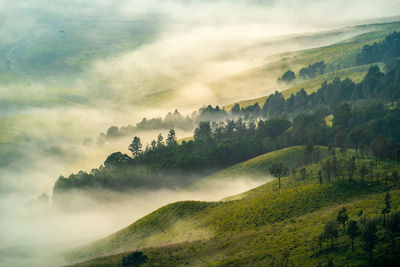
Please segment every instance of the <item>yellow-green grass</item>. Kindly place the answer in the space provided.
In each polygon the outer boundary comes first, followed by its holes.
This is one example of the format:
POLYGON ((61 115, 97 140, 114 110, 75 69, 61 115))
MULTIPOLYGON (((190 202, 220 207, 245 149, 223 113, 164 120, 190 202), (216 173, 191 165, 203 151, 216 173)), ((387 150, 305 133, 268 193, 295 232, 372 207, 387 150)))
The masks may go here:
MULTIPOLYGON (((362 196, 357 199, 347 199, 340 202, 334 202, 321 209, 317 209, 306 214, 291 218, 286 218, 282 220, 255 228, 245 229, 233 233, 227 232, 211 239, 187 242, 166 246, 147 248, 142 250, 150 260, 142 266, 271 266, 274 259, 276 264, 282 261, 283 253, 287 250, 290 263, 294 266, 317 266, 321 263, 326 264, 329 259, 333 259, 335 266, 364 266, 368 261, 368 254, 361 249, 361 242, 356 240, 355 244, 356 248, 352 253, 350 246, 350 239, 341 232, 336 244, 336 249, 328 249, 328 243, 323 244, 323 250, 318 255, 312 252, 317 243, 317 237, 323 230, 324 223, 336 219, 337 212, 342 206, 346 207, 350 219, 359 220, 358 214, 361 209, 370 218, 379 216, 385 193, 377 192, 362 196)), ((98 266, 102 264, 109 266, 118 266, 123 258, 127 253, 107 257, 98 258, 75 266, 98 266)), ((400 190, 391 190, 393 208, 400 208, 400 190)), ((384 246, 380 244, 375 248, 375 256, 382 255, 384 246)), ((229 217, 231 211, 225 211, 225 217, 229 217)))
MULTIPOLYGON (((324 81, 331 82, 336 78, 342 79, 348 78, 357 83, 363 80, 370 66, 371 65, 363 65, 330 72, 305 81, 301 81, 289 88, 282 91, 281 92, 285 98, 289 98, 293 94, 295 94, 303 88, 308 94, 315 92, 322 87, 320 86, 324 81)), ((262 107, 266 100, 268 96, 263 97, 240 101, 238 103, 241 107, 245 107, 257 103, 262 107)), ((383 70, 384 68, 384 63, 378 63, 377 65, 383 70)), ((229 110, 233 107, 234 103, 224 107, 229 110)))
MULTIPOLYGON (((304 153, 304 146, 293 146, 261 155, 228 168, 218 172, 208 177, 209 178, 215 178, 219 179, 239 177, 244 175, 246 176, 269 175, 269 168, 275 163, 281 162, 290 168, 295 166, 302 160, 304 153)), ((324 153, 326 151, 326 147, 321 147, 321 149, 324 153)))
POLYGON ((194 140, 194 136, 191 136, 187 137, 181 138, 177 140, 179 144, 182 144, 183 141, 187 142, 192 141, 194 140))
MULTIPOLYGON (((326 217, 331 216, 340 205, 352 205, 373 199, 377 202, 382 196, 384 189, 381 185, 376 185, 374 178, 367 178, 367 186, 362 186, 358 181, 350 184, 346 182, 338 183, 326 183, 319 185, 316 176, 318 164, 314 164, 307 167, 308 177, 304 180, 300 179, 297 174, 291 175, 282 179, 282 187, 279 191, 275 180, 243 194, 240 198, 234 197, 232 201, 210 202, 184 201, 168 205, 154 212, 124 229, 104 239, 69 253, 68 257, 75 260, 124 252, 130 250, 140 249, 150 253, 169 248, 148 248, 153 247, 167 246, 184 242, 180 246, 195 246, 200 243, 212 246, 228 238, 235 238, 247 233, 252 236, 261 231, 267 231, 274 229, 275 234, 263 237, 275 241, 275 248, 268 248, 268 252, 276 256, 275 252, 284 248, 282 245, 288 238, 285 234, 287 223, 303 222, 303 218, 312 218, 313 214, 321 214, 322 218, 315 219, 313 224, 304 229, 295 227, 300 232, 314 228, 312 238, 318 234, 326 217)), ((291 238, 297 239, 295 250, 311 246, 307 240, 302 240, 300 235, 292 233, 291 238)), ((369 207, 369 204, 361 204, 375 214, 381 212, 379 205, 369 207)), ((233 252, 222 249, 225 259, 234 260, 233 252)), ((394 191, 395 207, 399 206, 398 189, 394 191)), ((366 160, 357 160, 358 166, 366 160)), ((265 249, 256 253, 266 253, 265 249)), ((299 252, 299 260, 303 261, 299 252)), ((230 245, 237 246, 230 241, 230 245)), ((209 258, 205 260, 210 264, 209 258)), ((185 261, 191 258, 185 257, 185 261)), ((398 163, 395 167, 399 169, 398 163)), ((251 239, 246 241, 252 243, 251 239)))
MULTIPOLYGON (((316 243, 310 243, 321 231, 323 222, 333 217, 339 207, 345 204, 351 216, 355 216, 361 207, 368 216, 379 214, 381 210, 379 200, 383 206, 383 195, 384 187, 380 184, 376 184, 375 178, 367 178, 367 185, 363 186, 358 180, 350 184, 348 182, 319 184, 316 175, 318 164, 312 164, 307 167, 308 176, 304 181, 296 174, 282 178, 282 187, 279 191, 275 180, 245 193, 240 197, 230 201, 208 202, 187 201, 170 204, 154 212, 124 229, 104 239, 69 253, 68 257, 75 260, 112 254, 138 249, 142 250, 161 264, 170 264, 168 255, 164 255, 166 259, 161 261, 156 255, 156 251, 163 253, 174 247, 184 251, 186 247, 194 247, 193 254, 184 254, 175 259, 175 264, 183 264, 179 260, 188 261, 190 265, 208 266, 225 264, 229 261, 236 262, 242 253, 246 251, 248 246, 262 245, 252 239, 261 233, 265 233, 262 237, 264 250, 253 251, 258 255, 243 259, 248 263, 261 261, 264 265, 271 259, 260 257, 266 254, 278 256, 279 252, 288 244, 293 253, 295 262, 316 262, 309 258, 310 247, 316 243), (211 249, 212 258, 201 258, 195 251, 216 246, 222 254, 214 255, 211 249), (241 243, 243 238, 246 244, 241 243)), ((398 189, 392 188, 393 207, 399 207, 400 198, 398 189)), ((357 166, 372 161, 368 160, 357 160, 357 166)), ((400 166, 394 163, 393 167, 399 170, 400 166)))
MULTIPOLYGON (((287 97, 303 88, 309 93, 313 92, 319 88, 322 82, 326 80, 330 81, 337 77, 342 79, 349 78, 356 82, 361 80, 364 76, 369 66, 360 66, 354 67, 356 64, 355 60, 356 56, 362 49, 364 45, 380 41, 389 33, 400 28, 400 23, 391 23, 387 24, 381 24, 382 28, 365 25, 363 29, 374 31, 361 34, 344 41, 330 45, 306 50, 281 54, 279 60, 273 62, 260 67, 255 68, 212 84, 211 87, 220 88, 226 88, 232 91, 243 90, 248 90, 253 87, 259 88, 258 91, 263 90, 268 94, 273 93, 275 90, 280 91, 287 97), (290 69, 298 73, 301 68, 317 62, 323 60, 328 66, 328 73, 307 81, 300 81, 297 84, 283 85, 276 84, 275 81, 286 71, 290 69)), ((238 102, 243 107, 257 103, 264 104, 266 96, 238 102)), ((228 110, 234 105, 232 104, 225 106, 228 110)))

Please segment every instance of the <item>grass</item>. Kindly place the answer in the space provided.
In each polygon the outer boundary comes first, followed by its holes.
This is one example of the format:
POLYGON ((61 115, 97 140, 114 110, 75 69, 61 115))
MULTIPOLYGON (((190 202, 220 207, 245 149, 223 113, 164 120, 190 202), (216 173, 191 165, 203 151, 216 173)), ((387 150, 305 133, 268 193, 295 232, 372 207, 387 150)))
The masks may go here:
MULTIPOLYGON (((218 172, 208 177, 218 179, 231 178, 243 176, 248 176, 269 175, 269 168, 275 163, 284 162, 287 167, 292 168, 296 166, 302 158, 304 154, 304 146, 296 146, 292 147, 286 148, 264 154, 238 164, 218 172)), ((322 152, 326 152, 326 147, 322 147, 322 152)))
MULTIPOLYGON (((300 51, 280 54, 280 59, 263 66, 252 69, 214 84, 216 88, 223 87, 238 90, 244 90, 251 86, 253 91, 272 93, 276 90, 281 91, 286 98, 303 88, 309 93, 316 91, 324 80, 331 81, 336 77, 342 79, 349 78, 356 82, 360 81, 364 77, 369 65, 363 66, 356 66, 355 57, 361 50, 364 45, 380 41, 389 33, 400 28, 400 22, 375 25, 363 25, 355 28, 361 32, 370 31, 370 32, 360 34, 346 40, 326 46, 300 51), (303 67, 322 60, 327 64, 327 73, 309 80, 304 81, 298 80, 294 84, 286 85, 282 85, 276 84, 276 79, 289 69, 293 70, 296 74, 303 67), (254 88, 260 88, 255 91, 254 88)), ((237 102, 243 107, 257 103, 262 106, 265 102, 266 96, 260 97, 237 102)), ((224 106, 229 110, 234 104, 234 103, 224 106)))
MULTIPOLYGON (((349 248, 350 240, 342 235, 336 242, 337 250, 326 249, 327 245, 319 255, 314 254, 312 249, 316 242, 316 238, 323 230, 324 223, 335 218, 339 209, 343 204, 348 209, 349 218, 358 219, 357 213, 362 210, 370 216, 378 214, 376 207, 383 203, 384 193, 376 193, 358 200, 351 200, 347 202, 329 206, 329 208, 314 211, 291 219, 287 219, 252 229, 243 230, 234 234, 228 233, 209 240, 201 240, 166 246, 143 249, 142 251, 149 257, 149 262, 142 266, 265 266, 271 266, 273 260, 276 264, 282 260, 283 251, 288 251, 290 263, 294 266, 316 266, 320 263, 326 264, 329 259, 333 259, 336 266, 364 266, 368 259, 368 255, 360 249, 360 243, 356 241, 356 250, 353 254, 349 248), (343 252, 338 255, 338 251, 343 252)), ((101 264, 110 264, 107 266, 118 266, 124 253, 108 257, 95 259, 75 266, 97 266, 101 264)), ((400 203, 400 190, 392 191, 393 204, 398 207, 400 203)), ((377 247, 376 251, 382 248, 377 247)))
MULTIPOLYGON (((349 248, 349 239, 342 235, 337 241, 337 250, 329 250, 326 244, 324 249, 316 254, 313 248, 316 244, 316 238, 322 231, 324 222, 334 219, 340 207, 345 206, 351 219, 358 219, 357 214, 361 209, 369 217, 380 215, 381 208, 384 204, 384 187, 372 178, 367 178, 367 185, 363 186, 360 182, 323 183, 319 185, 315 174, 318 168, 318 163, 307 166, 308 177, 303 181, 296 173, 282 179, 282 188, 277 191, 277 181, 275 180, 245 193, 239 198, 217 202, 184 201, 170 204, 148 215, 124 229, 104 239, 69 253, 68 258, 75 260, 91 257, 99 257, 77 266, 93 266, 104 263, 117 265, 128 251, 138 249, 144 252, 149 258, 149 263, 143 266, 180 266, 184 265, 197 266, 263 266, 270 265, 272 261, 282 260, 283 251, 288 250, 290 261, 296 266, 316 266, 320 263, 326 263, 329 258, 335 258, 335 265, 365 264, 369 256, 360 249, 360 241, 356 242, 357 251, 353 253, 349 248), (100 258, 112 254, 119 254, 100 258)), ((392 208, 400 208, 400 190, 391 182, 392 208)), ((369 162, 373 159, 358 159, 357 166, 369 162)), ((384 249, 379 245, 376 250, 378 259, 384 249)), ((400 165, 394 162, 391 167, 400 170, 400 165)))
MULTIPOLYGON (((291 94, 295 94, 303 88, 308 94, 315 92, 320 89, 321 85, 324 81, 331 82, 336 78, 342 79, 348 78, 357 83, 361 81, 365 76, 370 66, 371 65, 363 65, 330 72, 324 74, 308 80, 301 81, 294 85, 289 88, 282 91, 281 92, 285 98, 290 98, 291 94)), ((257 103, 262 107, 268 97, 266 96, 263 97, 241 101, 237 102, 241 107, 245 107, 257 103)), ((384 70, 384 63, 377 63, 381 70, 384 70)), ((224 107, 229 110, 233 107, 234 104, 230 104, 224 107)))

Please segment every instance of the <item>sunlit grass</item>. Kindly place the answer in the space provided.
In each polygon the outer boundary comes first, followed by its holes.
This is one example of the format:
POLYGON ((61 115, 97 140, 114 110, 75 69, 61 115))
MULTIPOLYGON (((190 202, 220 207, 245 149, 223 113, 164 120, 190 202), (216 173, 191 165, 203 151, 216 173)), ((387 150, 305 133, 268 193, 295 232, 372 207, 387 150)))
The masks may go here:
MULTIPOLYGON (((69 255, 74 258, 78 256, 98 255, 121 252, 127 249, 141 249, 149 258, 148 266, 155 264, 170 266, 186 264, 192 266, 225 266, 231 264, 250 266, 265 266, 281 259, 284 250, 288 250, 290 262, 296 266, 316 266, 320 263, 326 263, 330 258, 334 258, 335 265, 363 264, 368 261, 368 254, 361 250, 361 242, 356 240, 356 252, 351 251, 349 238, 341 233, 336 243, 336 249, 332 250, 325 243, 322 251, 316 255, 313 250, 317 243, 317 237, 323 230, 324 223, 330 220, 335 220, 339 208, 345 206, 351 219, 359 220, 358 214, 362 210, 368 218, 380 216, 385 190, 383 184, 377 184, 373 177, 367 177, 367 185, 363 187, 356 176, 354 182, 327 183, 319 184, 316 175, 319 164, 312 164, 307 166, 308 177, 303 181, 297 174, 282 178, 282 188, 277 190, 277 181, 270 182, 243 194, 241 198, 223 202, 197 202, 189 201, 170 204, 158 210, 112 236, 84 249, 78 250, 69 255)), ((124 254, 92 260, 84 265, 105 263, 110 264, 118 264, 124 254)), ((400 208, 400 190, 391 185, 392 209, 400 208)), ((356 165, 371 162, 373 158, 357 159, 356 165)), ((375 250, 376 257, 380 257, 384 246, 379 244, 375 250)), ((392 167, 399 170, 400 165, 393 163, 392 167)), ((347 158, 355 152, 349 150, 347 158)))

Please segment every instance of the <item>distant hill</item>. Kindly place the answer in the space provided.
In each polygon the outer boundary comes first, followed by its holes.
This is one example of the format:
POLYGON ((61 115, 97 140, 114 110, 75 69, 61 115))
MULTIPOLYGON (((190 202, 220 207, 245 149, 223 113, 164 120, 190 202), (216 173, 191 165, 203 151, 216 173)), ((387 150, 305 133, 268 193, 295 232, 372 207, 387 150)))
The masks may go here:
MULTIPOLYGON (((364 45, 368 45, 383 40, 386 35, 396 30, 400 29, 400 22, 369 25, 363 25, 356 27, 360 32, 360 34, 339 42, 325 46, 306 50, 286 53, 279 55, 276 61, 267 64, 211 84, 212 88, 226 88, 233 92, 238 91, 248 91, 249 86, 253 91, 258 91, 260 95, 268 95, 276 90, 280 91, 287 97, 303 88, 309 93, 317 90, 323 81, 328 80, 332 80, 336 77, 342 79, 349 78, 356 82, 362 80, 370 65, 361 66, 357 66, 356 55, 362 51, 364 45), (327 73, 309 80, 296 79, 293 83, 287 85, 277 84, 276 79, 289 69, 298 73, 301 68, 322 60, 327 64, 327 73)), ((243 100, 238 102, 241 106, 246 106, 251 105, 257 102, 261 105, 265 102, 266 96, 260 96, 260 97, 247 100, 243 100)), ((235 103, 225 105, 229 110, 235 103)))

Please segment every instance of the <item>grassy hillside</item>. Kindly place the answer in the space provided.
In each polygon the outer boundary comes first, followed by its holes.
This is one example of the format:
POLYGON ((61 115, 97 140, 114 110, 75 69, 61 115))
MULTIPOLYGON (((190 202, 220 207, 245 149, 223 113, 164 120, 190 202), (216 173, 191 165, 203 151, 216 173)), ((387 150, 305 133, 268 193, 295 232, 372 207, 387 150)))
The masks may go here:
MULTIPOLYGON (((298 83, 282 91, 283 97, 287 98, 299 91, 303 88, 308 94, 317 91, 321 86, 324 81, 331 82, 336 78, 342 79, 349 78, 355 82, 360 82, 365 76, 370 66, 371 65, 363 65, 330 72, 324 74, 308 80, 298 82, 298 83)), ((241 101, 238 102, 242 108, 257 103, 262 107, 266 100, 267 96, 263 96, 263 97, 241 101)), ((234 104, 229 105, 225 106, 228 110, 232 108, 234 104)), ((379 65, 382 70, 384 69, 384 64, 380 63, 379 65)))
MULTIPOLYGON (((318 89, 323 81, 331 81, 336 77, 342 79, 349 78, 358 83, 364 76, 369 66, 356 66, 355 57, 361 50, 364 45, 370 44, 381 41, 385 36, 395 30, 400 29, 400 22, 393 23, 372 25, 364 25, 357 27, 363 33, 340 42, 335 43, 331 45, 300 51, 284 53, 276 60, 263 66, 241 73, 236 76, 230 77, 224 80, 215 82, 210 86, 217 88, 223 87, 227 88, 231 91, 248 91, 250 86, 253 93, 257 92, 268 95, 276 90, 281 91, 287 97, 303 88, 308 92, 312 92, 318 89), (323 60, 327 66, 327 73, 309 80, 304 81, 297 79, 293 84, 285 85, 276 83, 277 78, 290 68, 297 74, 300 69, 321 60, 323 60)), ((252 105, 257 102, 261 105, 265 102, 266 96, 242 101, 238 102, 242 106, 252 105)), ((234 104, 230 104, 225 107, 229 110, 234 104)))
MULTIPOLYGON (((280 162, 285 162, 286 166, 292 168, 296 166, 301 160, 304 154, 304 146, 295 146, 267 153, 246 161, 238 164, 218 172, 208 177, 209 178, 216 178, 218 179, 231 178, 243 176, 255 176, 269 174, 269 169, 272 164, 280 162)), ((326 147, 321 147, 321 151, 324 155, 328 153, 326 147)))
MULTIPOLYGON (((159 247, 149 248, 141 250, 149 257, 149 261, 142 266, 271 266, 273 262, 277 264, 282 264, 284 254, 288 255, 289 261, 293 266, 318 266, 318 264, 327 264, 329 259, 333 259, 335 266, 365 266, 369 256, 361 249, 359 243, 355 252, 351 252, 349 237, 341 236, 336 242, 336 249, 326 249, 319 253, 313 252, 317 237, 323 230, 323 224, 335 218, 340 207, 345 206, 348 211, 350 218, 357 219, 360 210, 372 216, 380 216, 377 207, 381 206, 384 198, 384 193, 374 193, 361 199, 351 200, 337 204, 332 204, 329 208, 321 209, 293 219, 287 219, 252 229, 246 229, 234 234, 228 233, 224 236, 215 237, 209 240, 201 240, 159 247)), ((109 266, 119 266, 122 257, 129 253, 125 253, 96 259, 73 266, 98 266, 102 264, 109 266)), ((392 201, 397 208, 400 204, 400 191, 395 189, 392 193, 392 201)), ((383 246, 377 246, 376 251, 383 250, 383 246)))
MULTIPOLYGON (((282 187, 279 191, 275 180, 243 194, 240 198, 234 197, 235 200, 216 202, 204 202, 188 201, 173 203, 158 210, 139 220, 130 226, 104 239, 69 253, 68 258, 75 260, 118 253, 139 249, 149 256, 148 266, 178 266, 182 265, 199 266, 225 266, 229 265, 262 266, 282 259, 282 255, 288 251, 290 261, 296 265, 316 266, 318 263, 325 262, 339 251, 343 252, 339 257, 335 256, 335 264, 364 263, 369 257, 359 249, 354 253, 349 250, 349 239, 344 236, 339 237, 337 249, 325 249, 316 254, 312 249, 316 244, 316 238, 323 230, 323 223, 334 218, 339 208, 345 205, 351 218, 356 218, 361 209, 368 217, 379 216, 384 197, 384 186, 376 181, 374 176, 367 179, 367 185, 363 185, 357 180, 351 183, 345 182, 319 184, 316 174, 319 164, 307 165, 307 179, 301 179, 298 173, 292 174, 282 180, 282 187)), ((124 254, 88 261, 81 266, 87 266, 103 263, 118 264, 124 254)), ((400 191, 391 182, 392 208, 400 207, 400 191)), ((357 167, 372 160, 360 160, 356 162, 357 167)), ((399 171, 400 165, 396 164, 391 167, 399 171)))

